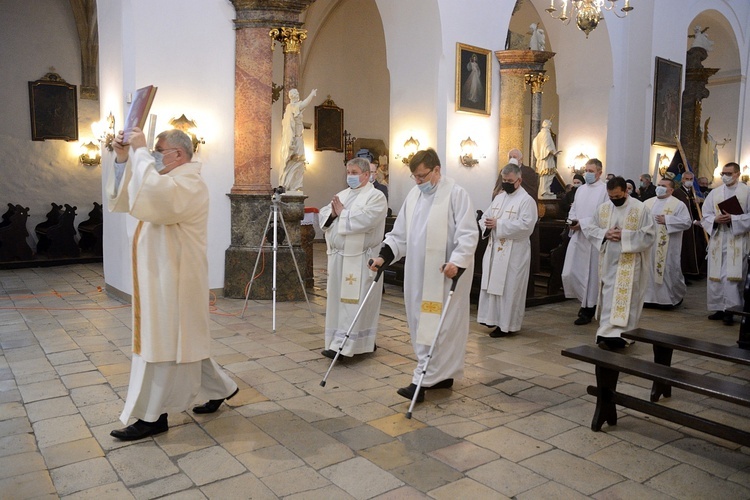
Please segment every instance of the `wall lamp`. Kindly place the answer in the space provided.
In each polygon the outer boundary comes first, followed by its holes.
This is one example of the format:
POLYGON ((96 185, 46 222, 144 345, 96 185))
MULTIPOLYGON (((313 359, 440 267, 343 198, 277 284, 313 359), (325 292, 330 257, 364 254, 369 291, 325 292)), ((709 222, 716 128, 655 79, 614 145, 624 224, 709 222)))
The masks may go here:
POLYGON ((662 154, 659 159, 659 164, 658 171, 661 177, 664 177, 671 163, 671 159, 665 154, 662 154))
POLYGON ((81 163, 86 166, 96 166, 101 164, 100 146, 91 141, 87 143, 83 143, 81 146, 81 155, 78 157, 81 163))
POLYGON ((573 165, 569 166, 573 174, 582 174, 585 166, 589 159, 589 156, 582 152, 574 158, 573 165))
POLYGON ((404 164, 408 165, 413 157, 419 149, 420 142, 411 136, 404 144, 404 150, 402 160, 404 164))
POLYGON ((108 151, 113 152, 113 142, 115 135, 115 119, 111 111, 107 118, 101 121, 92 123, 91 128, 94 135, 97 140, 104 145, 108 151))
POLYGON ((478 144, 469 137, 461 142, 460 145, 461 149, 460 160, 461 164, 467 167, 472 167, 478 164, 479 160, 474 158, 474 156, 478 151, 478 144))
POLYGON ((196 152, 200 144, 205 144, 205 141, 202 137, 198 139, 198 128, 196 124, 193 120, 187 118, 185 114, 183 114, 178 118, 172 118, 168 123, 175 129, 181 130, 190 136, 193 144, 193 151, 196 152))

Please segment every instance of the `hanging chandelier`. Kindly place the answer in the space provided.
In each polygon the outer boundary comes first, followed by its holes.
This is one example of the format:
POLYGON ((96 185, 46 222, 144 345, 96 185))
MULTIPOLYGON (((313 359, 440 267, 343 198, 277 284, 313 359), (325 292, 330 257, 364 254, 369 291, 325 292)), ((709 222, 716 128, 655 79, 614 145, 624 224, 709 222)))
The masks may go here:
POLYGON ((603 19, 602 10, 613 11, 618 18, 624 18, 634 9, 630 5, 630 0, 624 0, 624 6, 618 10, 624 14, 620 15, 616 9, 618 0, 558 0, 561 12, 558 16, 554 14, 559 11, 555 7, 555 0, 550 0, 550 5, 546 10, 550 16, 561 21, 565 24, 569 24, 571 19, 575 18, 577 27, 586 34, 587 39, 590 32, 596 28, 600 20, 603 19))

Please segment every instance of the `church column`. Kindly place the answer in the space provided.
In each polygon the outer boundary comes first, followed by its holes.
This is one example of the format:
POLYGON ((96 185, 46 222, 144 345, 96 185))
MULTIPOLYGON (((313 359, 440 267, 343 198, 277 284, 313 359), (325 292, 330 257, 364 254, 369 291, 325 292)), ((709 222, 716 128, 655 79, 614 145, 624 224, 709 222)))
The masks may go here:
POLYGON ((284 57, 283 103, 284 110, 289 102, 288 92, 292 89, 298 89, 299 81, 299 72, 301 44, 307 37, 307 30, 294 28, 282 27, 270 31, 270 36, 276 41, 282 44, 284 57))
POLYGON ((685 88, 682 97, 680 140, 689 164, 697 176, 703 175, 712 180, 713 172, 697 172, 703 133, 701 126, 701 112, 702 100, 708 97, 710 93, 706 87, 709 78, 718 72, 719 68, 705 68, 702 63, 707 58, 708 52, 702 47, 691 47, 687 53, 685 75, 685 88))
MULTIPOLYGON (((529 73, 525 74, 525 84, 530 87, 531 95, 531 108, 530 143, 541 129, 542 117, 542 97, 544 84, 549 78, 543 69, 542 71, 529 73)), ((531 153, 529 161, 531 165, 535 164, 536 160, 531 153)))
MULTIPOLYGON (((269 33, 280 26, 300 28, 299 15, 315 0, 231 0, 236 12, 234 24, 236 36, 235 61, 234 183, 229 194, 231 206, 231 243, 225 254, 225 273, 224 294, 229 297, 243 298, 262 244, 263 232, 272 209, 270 176, 271 162, 271 132, 272 78, 273 60, 269 33)), ((277 255, 277 300, 301 300, 304 296, 295 271, 290 250, 285 241, 283 246, 279 245, 277 255)), ((298 262, 305 262, 300 248, 299 223, 303 215, 304 197, 285 200, 280 207, 298 262)), ((272 295, 272 253, 269 247, 264 247, 261 259, 265 266, 262 274, 253 281, 251 299, 270 299, 272 295)))

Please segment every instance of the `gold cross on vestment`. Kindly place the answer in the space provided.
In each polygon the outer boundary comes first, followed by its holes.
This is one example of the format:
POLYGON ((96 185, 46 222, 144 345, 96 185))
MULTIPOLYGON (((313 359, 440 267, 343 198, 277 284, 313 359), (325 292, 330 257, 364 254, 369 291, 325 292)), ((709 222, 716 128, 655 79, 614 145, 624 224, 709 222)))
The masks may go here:
POLYGON ((510 210, 506 210, 506 213, 509 214, 509 218, 514 214, 518 213, 513 210, 513 208, 512 206, 510 210))
POLYGON ((673 212, 671 208, 667 208, 662 212, 666 215, 669 215, 673 213, 673 212))
POLYGON ((349 285, 353 285, 357 280, 357 279, 354 275, 350 273, 350 275, 345 278, 345 281, 347 281, 349 285))

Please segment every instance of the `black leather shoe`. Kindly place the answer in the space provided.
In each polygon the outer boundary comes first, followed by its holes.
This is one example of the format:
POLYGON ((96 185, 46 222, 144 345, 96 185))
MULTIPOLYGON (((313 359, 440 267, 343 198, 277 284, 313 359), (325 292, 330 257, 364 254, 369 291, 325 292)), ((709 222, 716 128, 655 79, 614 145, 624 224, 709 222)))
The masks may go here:
POLYGON ((726 313, 722 321, 724 325, 731 326, 734 324, 734 315, 730 313, 726 313))
POLYGON ((506 332, 500 329, 500 327, 496 327, 493 331, 488 334, 492 338, 499 338, 508 336, 511 334, 508 332, 506 332))
POLYGON ((424 388, 427 389, 445 389, 453 387, 454 379, 450 378, 439 382, 429 387, 424 388))
POLYGON ((321 353, 322 355, 330 359, 334 359, 337 353, 338 352, 333 350, 327 349, 325 349, 321 351, 321 353))
MULTIPOLYGON (((410 400, 414 398, 414 396, 417 386, 412 383, 408 387, 400 388, 397 391, 398 394, 405 398, 410 400)), ((419 394, 417 395, 416 402, 423 402, 425 398, 425 388, 420 388, 419 394)))
POLYGON ((725 316, 725 313, 722 309, 721 311, 717 311, 710 315, 708 317, 709 320, 723 320, 725 316))
POLYGON ((581 315, 574 321, 574 325, 585 325, 591 323, 592 319, 592 318, 585 315, 581 315))
POLYGON ((209 401, 201 405, 196 406, 192 409, 193 413, 200 414, 205 414, 212 413, 216 412, 223 402, 230 399, 239 392, 239 386, 232 394, 225 398, 213 400, 209 400, 209 401))
POLYGON ((110 432, 111 436, 122 441, 131 441, 141 439, 168 431, 168 413, 163 413, 156 422, 147 422, 139 419, 134 423, 122 429, 117 429, 110 432))
POLYGON ((626 348, 628 346, 627 341, 621 338, 617 337, 605 337, 597 336, 596 341, 597 345, 601 348, 607 350, 618 350, 626 348))

